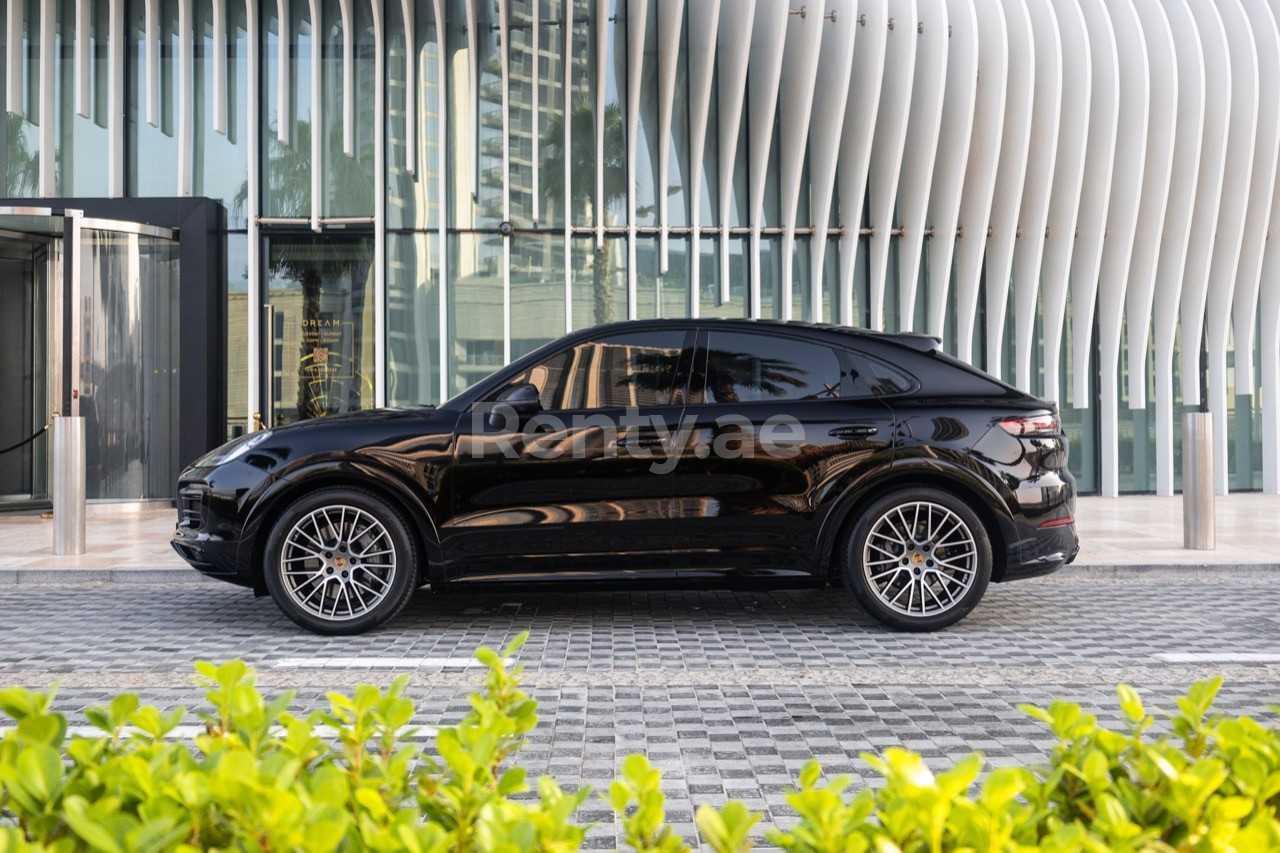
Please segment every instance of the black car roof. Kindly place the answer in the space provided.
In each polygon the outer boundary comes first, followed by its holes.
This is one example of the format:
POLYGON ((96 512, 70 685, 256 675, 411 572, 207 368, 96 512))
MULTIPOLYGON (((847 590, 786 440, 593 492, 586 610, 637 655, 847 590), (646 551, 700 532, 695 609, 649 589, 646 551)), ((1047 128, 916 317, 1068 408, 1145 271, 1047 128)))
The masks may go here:
POLYGON ((806 331, 847 336, 901 345, 920 352, 930 352, 941 346, 941 340, 934 336, 915 333, 887 332, 828 323, 816 323, 792 320, 739 318, 673 318, 620 321, 581 330, 593 334, 605 332, 666 328, 721 327, 748 330, 806 331))

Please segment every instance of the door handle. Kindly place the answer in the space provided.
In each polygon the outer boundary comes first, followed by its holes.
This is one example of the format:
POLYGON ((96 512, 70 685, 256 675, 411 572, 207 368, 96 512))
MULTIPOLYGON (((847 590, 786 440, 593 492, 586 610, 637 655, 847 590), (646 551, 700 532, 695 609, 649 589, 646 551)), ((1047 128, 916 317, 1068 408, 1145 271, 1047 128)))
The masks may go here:
POLYGON ((841 427, 834 428, 829 431, 829 435, 833 437, 846 440, 873 436, 879 431, 876 426, 868 424, 854 424, 841 427))
POLYGON ((622 438, 617 441, 617 446, 622 447, 640 447, 647 448, 660 447, 664 445, 663 440, 657 436, 641 436, 634 438, 622 438))

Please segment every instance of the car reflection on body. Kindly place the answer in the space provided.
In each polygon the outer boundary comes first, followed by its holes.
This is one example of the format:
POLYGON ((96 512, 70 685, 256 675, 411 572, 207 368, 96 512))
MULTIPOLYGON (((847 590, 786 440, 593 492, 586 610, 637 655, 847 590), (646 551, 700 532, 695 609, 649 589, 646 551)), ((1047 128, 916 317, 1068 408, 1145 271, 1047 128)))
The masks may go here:
POLYGON ((940 352, 936 338, 798 323, 738 320, 621 322, 575 333, 538 349, 438 407, 384 409, 326 417, 245 435, 199 459, 180 477, 175 549, 200 572, 268 594, 291 620, 320 634, 355 634, 386 623, 402 610, 416 589, 577 580, 717 586, 839 584, 871 617, 900 630, 935 630, 955 623, 975 608, 990 583, 1048 574, 1075 558, 1074 481, 1067 469, 1067 443, 1054 408, 940 352))

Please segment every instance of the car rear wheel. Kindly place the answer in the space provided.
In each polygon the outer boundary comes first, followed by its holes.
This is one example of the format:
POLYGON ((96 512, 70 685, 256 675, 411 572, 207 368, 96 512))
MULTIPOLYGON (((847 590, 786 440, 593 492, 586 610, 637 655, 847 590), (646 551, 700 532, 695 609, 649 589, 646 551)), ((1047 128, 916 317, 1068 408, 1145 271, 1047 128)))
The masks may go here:
POLYGON ((949 493, 931 488, 912 488, 893 491, 871 504, 854 525, 843 555, 843 570, 847 589, 868 613, 884 625, 908 631, 934 631, 949 626, 964 618, 982 599, 991 578, 992 555, 989 537, 981 519, 963 500, 949 493))
POLYGON ((264 562, 265 584, 280 610, 295 623, 317 633, 335 635, 362 633, 390 621, 406 606, 416 587, 417 559, 414 539, 402 514, 373 494, 356 488, 324 488, 297 500, 278 518, 268 539, 264 562))

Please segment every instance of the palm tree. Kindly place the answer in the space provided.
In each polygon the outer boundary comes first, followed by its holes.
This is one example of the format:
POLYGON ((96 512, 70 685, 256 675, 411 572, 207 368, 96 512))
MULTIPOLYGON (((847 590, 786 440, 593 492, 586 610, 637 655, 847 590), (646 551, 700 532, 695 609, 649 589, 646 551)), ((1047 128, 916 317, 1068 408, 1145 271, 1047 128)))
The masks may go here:
MULTIPOLYGON (((573 180, 568 180, 570 209, 563 212, 566 218, 572 217, 574 211, 593 208, 596 201, 596 140, 595 109, 591 99, 581 98, 573 106, 569 115, 570 145, 568 153, 568 164, 573 180)), ((626 151, 622 110, 618 103, 606 105, 604 113, 603 178, 603 209, 594 211, 595 220, 609 226, 607 211, 617 202, 626 198, 627 186, 626 151)), ((564 197, 566 184, 564 139, 565 135, 564 114, 557 114, 550 122, 542 141, 542 196, 550 203, 560 203, 564 197)), ((594 319, 595 324, 611 322, 614 318, 613 302, 610 298, 609 275, 612 264, 612 241, 606 240, 594 250, 592 271, 594 319)))
POLYGON ((4 168, 6 173, 2 176, 7 185, 5 195, 13 197, 32 197, 38 194, 39 163, 37 151, 27 147, 23 134, 24 119, 19 115, 5 114, 4 168))

